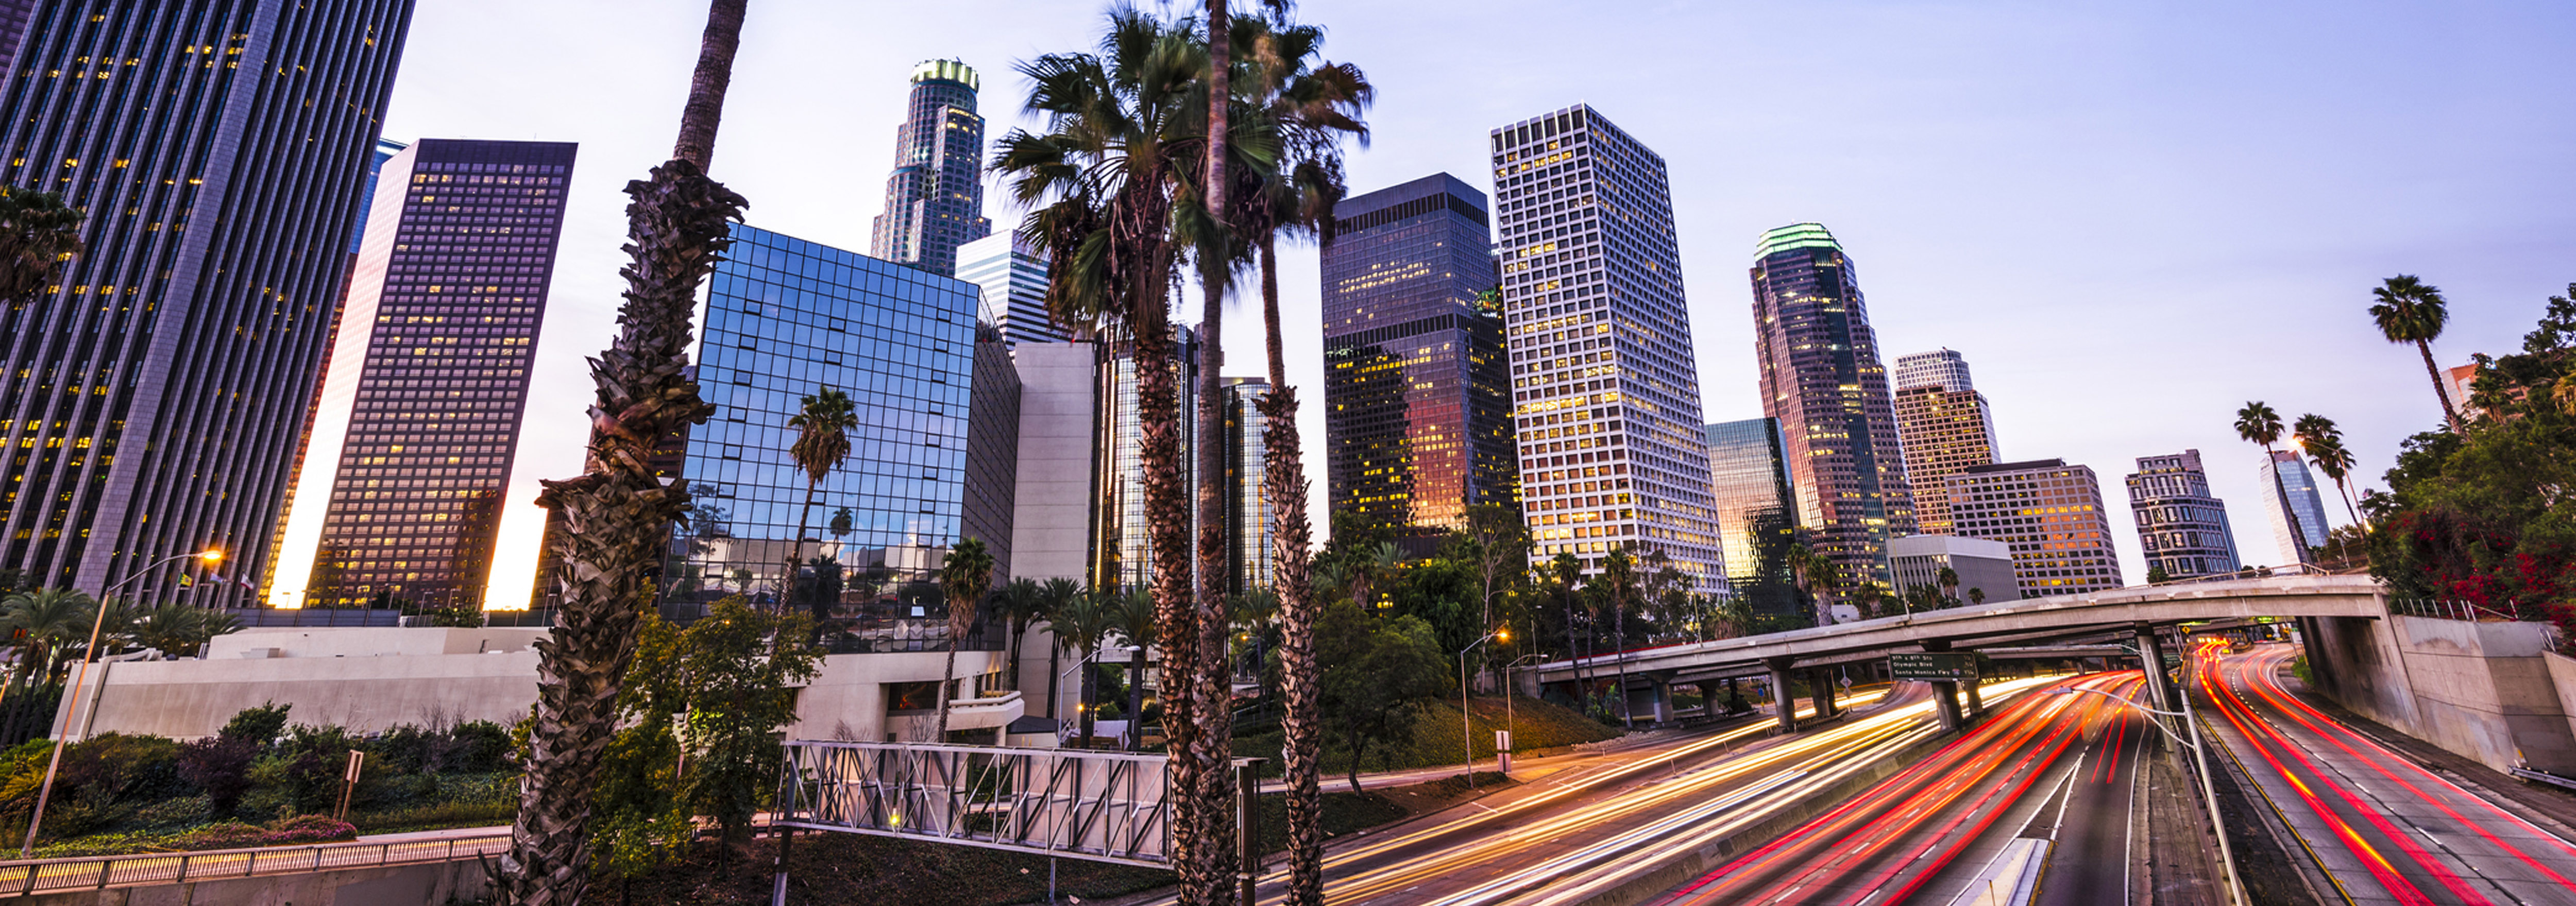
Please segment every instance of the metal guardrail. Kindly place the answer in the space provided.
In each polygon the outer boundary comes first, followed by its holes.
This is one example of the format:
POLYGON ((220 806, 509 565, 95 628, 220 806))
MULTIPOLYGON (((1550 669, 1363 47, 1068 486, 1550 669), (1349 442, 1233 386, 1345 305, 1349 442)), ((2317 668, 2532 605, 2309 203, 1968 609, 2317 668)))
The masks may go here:
POLYGON ((2392 598, 2388 602, 2389 612, 2398 615, 2472 622, 2489 621, 2515 621, 2520 618, 2512 613, 2478 605, 2468 601, 2392 598))
POLYGON ((779 815, 772 823, 812 829, 904 837, 1153 867, 1169 866, 1169 780, 1166 756, 1102 751, 799 740, 786 742, 779 815))
POLYGON ((2511 774, 2522 779, 2547 783, 2570 789, 2576 789, 2576 779, 2520 767, 2510 768, 2511 774))
POLYGON ((506 834, 471 837, 368 843, 332 843, 295 846, 6 861, 0 863, 0 897, 21 897, 41 893, 152 884, 171 884, 228 878, 308 873, 325 870, 443 862, 507 853, 511 838, 506 834))

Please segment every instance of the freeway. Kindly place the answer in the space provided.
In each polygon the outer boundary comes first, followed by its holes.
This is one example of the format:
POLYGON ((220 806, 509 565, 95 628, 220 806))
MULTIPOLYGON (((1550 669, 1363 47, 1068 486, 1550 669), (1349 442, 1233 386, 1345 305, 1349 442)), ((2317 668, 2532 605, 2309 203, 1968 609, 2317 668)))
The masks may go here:
POLYGON ((2576 847, 2475 796, 2325 715, 2283 687, 2277 674, 2295 653, 2290 646, 2264 645, 2242 655, 2228 655, 2224 644, 2209 642, 2192 652, 2196 692, 2215 715, 2205 721, 2344 901, 2355 904, 2471 904, 2477 906, 2576 904, 2576 847))
POLYGON ((1835 904, 1944 903, 1966 894, 1999 901, 2037 877, 2037 903, 2106 905, 2130 900, 2135 796, 2149 723, 2109 697, 2134 698, 2145 683, 2132 671, 2049 680, 2044 691, 2085 688, 2105 695, 2027 695, 2002 707, 1960 739, 1762 849, 1753 851, 1668 893, 1659 904, 1835 904))

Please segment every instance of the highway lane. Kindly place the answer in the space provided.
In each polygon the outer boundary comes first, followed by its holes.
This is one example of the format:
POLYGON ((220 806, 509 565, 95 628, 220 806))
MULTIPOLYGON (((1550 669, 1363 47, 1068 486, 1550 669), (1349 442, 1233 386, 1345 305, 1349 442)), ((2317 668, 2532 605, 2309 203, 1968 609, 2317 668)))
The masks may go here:
POLYGON ((2255 780, 2256 787, 2347 901, 2356 904, 2576 905, 2576 847, 2463 790, 2323 714, 2284 688, 2276 675, 2296 652, 2290 645, 2264 645, 2242 655, 2227 654, 2224 644, 2211 642, 2193 650, 2194 693, 2203 703, 2206 726, 2255 780))
MULTIPOLYGON (((2100 694, 2034 694, 2004 704, 1959 740, 1764 848, 1734 860, 1656 901, 1665 904, 1875 904, 1947 901, 2002 864, 1995 856, 2018 852, 2049 861, 2042 887, 2055 902, 2119 903, 2127 900, 2128 807, 2135 787, 2139 733, 2152 731, 2119 704, 2100 694), (2047 843, 2050 836, 2061 837, 2054 852, 2047 843)), ((2144 684, 2135 671, 2039 681, 2047 688, 2080 687, 2126 698, 2144 684)))

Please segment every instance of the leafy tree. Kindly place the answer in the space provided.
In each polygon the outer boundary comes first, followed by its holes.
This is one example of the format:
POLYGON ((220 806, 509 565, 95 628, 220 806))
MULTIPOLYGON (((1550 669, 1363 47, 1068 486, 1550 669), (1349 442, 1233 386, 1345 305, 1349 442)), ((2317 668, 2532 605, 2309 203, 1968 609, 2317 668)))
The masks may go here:
POLYGON ((2160 563, 2151 564, 2146 579, 2147 584, 2151 585, 2164 583, 2172 580, 2171 576, 2160 563))
POLYGON ((819 670, 820 651, 796 641, 808 637, 807 617, 799 613, 781 616, 755 611, 739 597, 717 601, 706 618, 695 621, 676 635, 676 647, 638 661, 676 686, 658 702, 665 708, 675 700, 683 706, 676 721, 680 738, 689 750, 689 772, 683 776, 682 792, 694 814, 711 818, 728 844, 738 846, 748 838, 753 815, 777 788, 783 730, 795 721, 796 690, 819 670))
POLYGON ((947 553, 940 572, 940 583, 947 605, 947 651, 938 701, 937 740, 946 742, 951 702, 957 695, 950 691, 949 683, 954 682, 956 655, 974 621, 980 604, 993 583, 995 564, 981 539, 966 537, 956 542, 947 553))
POLYGON ((1356 793, 1360 766, 1371 744, 1390 744, 1409 735, 1414 713, 1426 699, 1441 694, 1448 680, 1445 660, 1429 626, 1418 619, 1402 615, 1380 619, 1346 599, 1327 606, 1318 622, 1317 655, 1323 669, 1319 687, 1319 712, 1327 731, 1345 740, 1352 756, 1349 780, 1356 793))
POLYGON ((2394 344, 2412 343, 2419 351, 2451 432, 2457 434, 2462 432, 2461 420, 2440 376, 2440 370, 2429 350, 2429 343, 2440 336, 2447 324, 2447 303, 2438 289, 2411 275, 2399 275, 2385 279, 2372 293, 2377 302, 2369 310, 2375 324, 2387 341, 2394 344))

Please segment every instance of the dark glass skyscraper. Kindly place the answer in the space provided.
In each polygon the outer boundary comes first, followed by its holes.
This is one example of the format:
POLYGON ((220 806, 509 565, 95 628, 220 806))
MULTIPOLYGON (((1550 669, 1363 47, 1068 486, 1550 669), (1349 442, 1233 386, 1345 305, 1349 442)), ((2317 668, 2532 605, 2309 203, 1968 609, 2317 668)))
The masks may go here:
POLYGON ((1258 407, 1271 388, 1264 378, 1224 378, 1224 411, 1227 472, 1223 491, 1227 501, 1229 543, 1234 551, 1227 589, 1233 594, 1271 586, 1274 577, 1273 538, 1274 517, 1265 489, 1266 422, 1258 407))
POLYGON ((1664 159, 1587 106, 1578 105, 1493 130, 1491 140, 1524 501, 1536 561, 1569 552, 1596 564, 1609 549, 1626 548, 1640 556, 1661 551, 1701 585, 1714 587, 1723 575, 1720 535, 1710 497, 1708 451, 1664 159))
POLYGON ((540 334, 577 146, 569 143, 423 139, 384 164, 332 359, 338 363, 324 385, 310 452, 316 473, 298 480, 308 494, 328 493, 315 529, 311 514, 291 515, 274 603, 304 606, 358 606, 380 592, 428 605, 479 607, 526 401, 535 338, 540 334), (284 584, 304 575, 300 601, 284 584))
POLYGON ((1759 418, 1706 425, 1711 484, 1726 566, 1726 578, 1734 593, 1760 615, 1790 617, 1804 613, 1787 554, 1796 541, 1797 505, 1786 464, 1785 449, 1776 418, 1759 418))
POLYGON ((888 179, 884 212, 873 221, 871 256, 948 276, 955 276, 958 246, 990 234, 990 222, 982 214, 982 163, 984 120, 976 113, 979 78, 973 69, 954 59, 921 62, 913 72, 906 118, 898 130, 894 170, 888 179))
POLYGON ((1762 400, 1765 414, 1779 421, 1799 502, 1801 524, 1813 534, 1812 546, 1834 563, 1845 583, 1890 584, 1887 543, 1915 531, 1914 503, 1903 460, 1887 376, 1849 257, 1821 224, 1802 223, 1767 231, 1760 240, 1751 273, 1762 400))
POLYGON ((1336 238, 1322 249, 1326 434, 1331 512, 1377 526, 1443 528, 1461 527, 1469 505, 1517 502, 1508 373, 1496 280, 1484 194, 1443 173, 1357 196, 1337 205, 1336 238))
MULTIPOLYGON (((0 567, 26 570, 34 581, 95 591, 154 561, 212 545, 226 550, 225 581, 197 584, 196 605, 242 604, 265 563, 338 295, 350 230, 413 8, 412 0, 210 0, 182 5, 60 0, 35 8, 0 105, 0 183, 62 192, 87 214, 84 252, 71 261, 55 294, 8 303, 0 338, 0 439, 13 453, 0 499, 0 567)), ((126 593, 151 601, 179 581, 174 569, 137 581, 126 593)))

